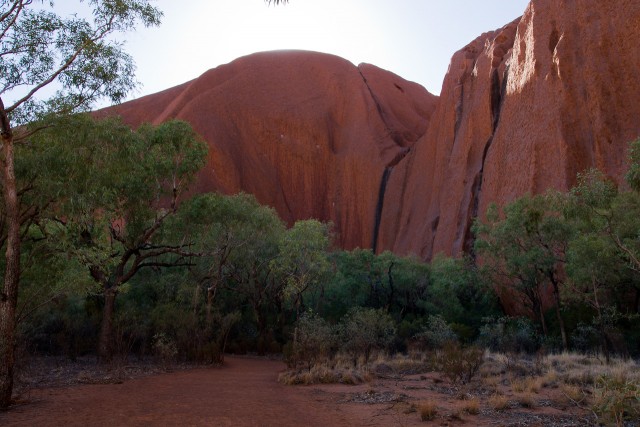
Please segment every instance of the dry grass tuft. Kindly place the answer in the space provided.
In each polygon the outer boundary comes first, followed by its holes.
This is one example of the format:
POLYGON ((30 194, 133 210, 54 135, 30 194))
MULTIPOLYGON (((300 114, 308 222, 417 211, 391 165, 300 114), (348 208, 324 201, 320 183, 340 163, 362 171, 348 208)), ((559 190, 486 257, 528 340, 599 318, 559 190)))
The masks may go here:
POLYGON ((533 394, 527 392, 519 395, 516 398, 517 402, 523 407, 528 408, 535 408, 537 405, 537 403, 533 395, 533 394))
POLYGON ((540 377, 530 377, 525 380, 525 391, 529 392, 530 393, 539 393, 540 389, 544 388, 544 382, 542 378, 540 377))
POLYGON ((477 398, 473 398, 465 402, 464 406, 462 408, 463 411, 471 415, 476 415, 480 413, 480 402, 477 398))
POLYGON ((501 411, 509 408, 509 401, 507 397, 502 395, 495 394, 488 398, 488 405, 497 411, 501 411))
POLYGON ((565 399, 564 403, 571 404, 578 404, 585 399, 585 394, 583 390, 579 387, 574 385, 566 384, 560 385, 560 390, 565 399))
POLYGON ((525 383, 524 379, 512 379, 511 382, 511 387, 514 392, 520 393, 525 391, 525 383))
POLYGON ((542 385, 542 387, 557 388, 559 379, 558 373, 554 370, 549 370, 541 377, 542 385))
POLYGON ((435 403, 430 401, 426 401, 428 402, 423 402, 418 406, 418 410, 420 417, 422 421, 428 421, 433 420, 436 416, 438 411, 435 403))

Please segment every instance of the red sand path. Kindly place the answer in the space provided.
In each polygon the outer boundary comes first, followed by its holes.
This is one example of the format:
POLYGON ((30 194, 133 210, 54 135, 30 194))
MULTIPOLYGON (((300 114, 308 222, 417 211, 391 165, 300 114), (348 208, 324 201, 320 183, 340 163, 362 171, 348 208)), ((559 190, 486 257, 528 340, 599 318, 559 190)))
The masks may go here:
POLYGON ((228 358, 223 368, 205 368, 129 380, 121 384, 89 385, 35 391, 29 403, 16 406, 6 413, 0 413, 0 426, 136 426, 141 425, 226 426, 356 426, 362 422, 341 411, 339 406, 320 402, 311 388, 285 386, 276 382, 277 374, 285 367, 281 362, 258 359, 228 358))

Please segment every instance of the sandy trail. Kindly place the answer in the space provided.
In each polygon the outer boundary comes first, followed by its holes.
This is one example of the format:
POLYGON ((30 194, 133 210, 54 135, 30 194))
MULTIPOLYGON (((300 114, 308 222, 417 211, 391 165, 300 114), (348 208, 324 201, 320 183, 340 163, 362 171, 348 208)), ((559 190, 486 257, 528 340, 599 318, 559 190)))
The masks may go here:
POLYGON ((361 421, 353 419, 353 415, 342 412, 339 406, 317 399, 312 388, 284 386, 276 381, 277 375, 285 367, 282 362, 247 358, 227 358, 223 368, 205 368, 129 380, 121 384, 85 385, 67 388, 45 389, 34 392, 29 403, 16 406, 6 413, 0 413, 0 426, 137 426, 142 425, 225 426, 361 426, 361 421))

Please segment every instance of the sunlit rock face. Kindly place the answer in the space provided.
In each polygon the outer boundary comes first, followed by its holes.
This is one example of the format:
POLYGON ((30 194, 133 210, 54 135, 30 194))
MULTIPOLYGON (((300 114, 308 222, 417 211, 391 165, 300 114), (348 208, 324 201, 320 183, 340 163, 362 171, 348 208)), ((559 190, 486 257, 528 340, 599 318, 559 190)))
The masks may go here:
POLYGON ((494 32, 484 34, 454 55, 444 81, 439 103, 426 134, 391 174, 383 217, 379 246, 401 253, 415 253, 427 260, 439 252, 456 255, 471 250, 473 241, 469 228, 474 217, 484 214, 490 202, 502 204, 526 193, 538 193, 550 188, 568 190, 575 182, 577 173, 592 167, 598 167, 621 184, 627 165, 627 143, 640 135, 640 81, 637 74, 640 67, 640 51, 637 44, 640 34, 640 2, 630 0, 611 2, 591 0, 532 0, 522 18, 494 32))
POLYGON ((415 255, 428 260, 440 251, 453 256, 473 249, 473 237, 469 229, 475 217, 481 217, 491 201, 502 205, 525 193, 538 193, 550 188, 568 190, 575 182, 577 172, 596 166, 619 183, 624 183, 628 142, 640 137, 640 48, 640 3, 636 0, 532 0, 521 18, 495 31, 485 33, 453 55, 439 98, 431 95, 424 88, 371 65, 356 66, 335 56, 301 51, 270 52, 251 55, 212 70, 186 84, 106 110, 123 116, 129 124, 178 118, 189 121, 210 144, 209 162, 198 178, 197 191, 250 192, 261 202, 273 206, 287 222, 308 218, 334 221, 339 243, 344 248, 364 247, 415 255))
POLYGON ((242 191, 254 194, 260 202, 274 207, 283 219, 290 223, 298 219, 314 218, 334 222, 340 246, 372 248, 379 217, 380 183, 388 165, 398 162, 426 130, 437 99, 422 87, 372 65, 355 66, 346 60, 326 54, 296 51, 282 51, 254 54, 209 71, 197 79, 177 87, 114 107, 99 114, 120 114, 126 122, 134 126, 144 122, 158 123, 171 118, 187 120, 210 145, 208 163, 197 179, 196 192, 219 191, 230 194, 242 191))

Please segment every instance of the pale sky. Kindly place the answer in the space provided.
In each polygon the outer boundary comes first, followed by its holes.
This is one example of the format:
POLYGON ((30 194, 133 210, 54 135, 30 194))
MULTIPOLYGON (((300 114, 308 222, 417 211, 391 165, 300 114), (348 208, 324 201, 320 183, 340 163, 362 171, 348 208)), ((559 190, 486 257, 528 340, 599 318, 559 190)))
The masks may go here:
POLYGON ((165 13, 162 24, 159 28, 141 29, 128 35, 126 49, 135 59, 137 66, 137 78, 143 85, 130 98, 142 96, 175 86, 197 77, 209 69, 255 52, 282 49, 301 49, 336 54, 356 64, 363 62, 370 63, 393 72, 408 80, 417 82, 438 95, 452 54, 483 33, 499 28, 521 15, 528 4, 526 0, 294 0, 283 6, 267 6, 263 0, 158 0, 154 3, 165 13))

